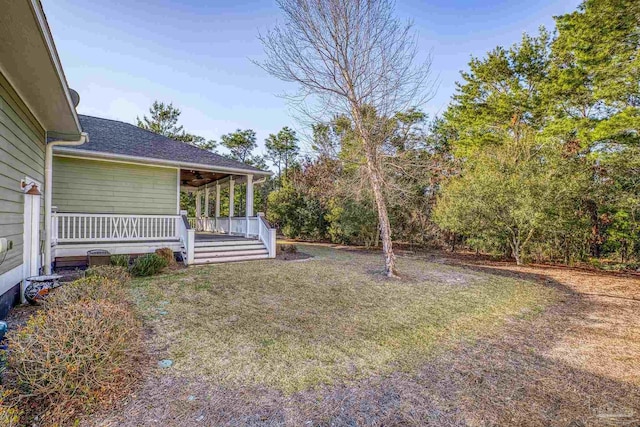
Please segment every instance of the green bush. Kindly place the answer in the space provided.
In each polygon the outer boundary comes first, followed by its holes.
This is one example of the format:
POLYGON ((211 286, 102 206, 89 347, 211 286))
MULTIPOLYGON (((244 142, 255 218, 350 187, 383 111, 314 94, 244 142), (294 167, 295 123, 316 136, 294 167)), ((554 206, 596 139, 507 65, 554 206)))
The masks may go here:
POLYGON ((640 262, 630 262, 625 265, 625 269, 627 270, 634 271, 639 271, 640 269, 640 262))
POLYGON ((130 271, 133 276, 148 276, 156 274, 166 267, 168 266, 168 261, 164 258, 154 253, 150 253, 143 256, 139 257, 135 260, 133 265, 130 271))
POLYGON ((284 235, 289 238, 311 239, 313 240, 325 238, 327 226, 325 219, 325 211, 319 201, 300 191, 287 182, 283 187, 270 193, 268 197, 268 203, 269 209, 267 213, 267 219, 281 230, 284 235))
POLYGON ((119 255, 114 255, 110 257, 110 263, 112 266, 116 266, 128 268, 130 264, 130 255, 126 254, 117 254, 119 255))
POLYGON ((329 224, 328 232, 333 243, 364 245, 368 247, 373 245, 376 241, 378 233, 378 223, 377 214, 371 202, 362 202, 346 199, 332 199, 329 204, 329 212, 324 216, 329 224))
POLYGON ((596 259, 590 259, 589 264, 593 267, 597 269, 608 271, 638 271, 640 268, 640 263, 636 262, 621 263, 619 262, 604 262, 600 260, 596 259))

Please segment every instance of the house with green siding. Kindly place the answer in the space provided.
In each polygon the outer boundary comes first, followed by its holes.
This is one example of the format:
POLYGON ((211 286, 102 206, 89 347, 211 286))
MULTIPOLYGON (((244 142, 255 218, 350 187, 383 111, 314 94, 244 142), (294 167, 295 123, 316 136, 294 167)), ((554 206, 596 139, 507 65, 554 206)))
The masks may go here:
POLYGON ((86 260, 88 251, 101 250, 113 254, 142 254, 169 247, 186 265, 218 262, 243 261, 275 257, 275 232, 261 215, 253 212, 254 186, 264 180, 270 173, 179 141, 149 132, 129 123, 76 114, 79 96, 68 86, 40 0, 4 1, 0 21, 0 318, 4 317, 11 306, 21 300, 22 292, 30 277, 44 273, 48 274, 65 262, 86 260), (189 218, 180 208, 181 191, 194 194, 196 202, 195 216, 189 218), (234 192, 237 185, 242 185, 246 196, 242 211, 236 210, 234 192), (225 193, 229 200, 225 215, 221 215, 221 197, 225 193))
POLYGON ((271 237, 274 232, 262 217, 253 212, 254 185, 263 181, 270 173, 183 142, 177 141, 124 122, 89 116, 79 115, 81 127, 89 136, 89 141, 77 146, 58 146, 53 149, 52 261, 56 266, 85 260, 88 250, 102 249, 112 254, 141 254, 168 247, 178 254, 185 264, 252 260, 275 256, 275 239, 271 237), (179 207, 182 192, 194 193, 196 201, 195 217, 189 217, 179 207), (236 206, 235 188, 242 185, 246 199, 240 206, 236 206), (228 210, 221 215, 222 195, 228 210))
POLYGON ((42 255, 44 247, 45 206, 46 161, 47 141, 65 141, 76 143, 84 138, 73 101, 73 94, 68 86, 40 3, 35 0, 3 2, 0 18, 0 317, 4 317, 10 306, 20 299, 21 286, 25 278, 39 273, 42 266, 42 255))

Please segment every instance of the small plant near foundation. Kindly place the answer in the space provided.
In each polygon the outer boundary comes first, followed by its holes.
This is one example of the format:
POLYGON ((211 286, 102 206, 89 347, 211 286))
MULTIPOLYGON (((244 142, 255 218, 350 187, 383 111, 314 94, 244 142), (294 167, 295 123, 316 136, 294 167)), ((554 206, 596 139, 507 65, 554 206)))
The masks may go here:
POLYGON ((116 266, 121 267, 128 268, 130 264, 130 255, 126 254, 119 254, 117 255, 112 255, 110 258, 110 262, 112 266, 116 266))
POLYGON ((133 276, 138 276, 138 277, 155 275, 168 266, 168 262, 166 259, 155 253, 151 253, 143 256, 139 257, 135 260, 133 265, 130 271, 133 276))
MULTIPOLYGON (((118 275, 112 275, 108 277, 95 274, 69 283, 56 289, 47 300, 47 306, 71 304, 76 301, 83 300, 105 300, 120 303, 125 303, 130 300, 128 291, 125 289, 123 281, 117 279, 118 275)), ((123 277, 129 278, 127 271, 120 268, 123 277)))
POLYGON ((175 257, 173 251, 169 248, 160 248, 155 251, 155 253, 166 260, 169 266, 175 265, 176 264, 175 257))

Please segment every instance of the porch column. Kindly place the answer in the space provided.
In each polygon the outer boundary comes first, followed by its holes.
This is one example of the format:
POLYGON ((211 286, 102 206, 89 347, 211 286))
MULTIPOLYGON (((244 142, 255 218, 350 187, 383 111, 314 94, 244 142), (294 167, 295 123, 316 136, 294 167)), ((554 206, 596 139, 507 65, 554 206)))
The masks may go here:
POLYGON ((253 215, 254 190, 253 185, 253 175, 247 175, 246 188, 246 217, 252 217, 253 215))
POLYGON ((220 215, 220 186, 219 181, 216 181, 216 192, 215 211, 215 216, 217 219, 220 215))
POLYGON ((200 218, 201 216, 202 211, 201 210, 201 193, 198 191, 197 190, 195 194, 196 198, 196 218, 200 218))
POLYGON ((205 185, 205 195, 204 216, 208 218, 210 213, 209 202, 209 192, 208 183, 206 187, 205 185))
POLYGON ((235 200, 234 193, 234 180, 232 176, 230 176, 229 185, 229 216, 230 218, 234 216, 234 204, 235 200))

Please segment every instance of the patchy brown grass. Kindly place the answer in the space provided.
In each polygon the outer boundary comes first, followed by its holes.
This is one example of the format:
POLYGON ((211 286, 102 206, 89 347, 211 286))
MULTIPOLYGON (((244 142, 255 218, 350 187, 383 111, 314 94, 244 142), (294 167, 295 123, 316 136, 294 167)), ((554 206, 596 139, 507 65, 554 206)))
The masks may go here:
POLYGON ((555 296, 554 291, 511 278, 498 278, 480 273, 466 273, 458 268, 439 265, 427 265, 422 261, 402 260, 399 267, 407 276, 402 280, 387 280, 377 273, 379 259, 370 255, 341 253, 323 248, 310 248, 316 258, 300 265, 277 261, 214 265, 191 269, 147 280, 136 280, 133 284, 146 306, 145 311, 157 328, 157 345, 168 347, 169 358, 175 360, 175 370, 188 377, 205 379, 211 383, 232 386, 266 386, 290 393, 337 381, 358 379, 399 370, 404 371, 415 369, 430 355, 461 339, 474 339, 491 332, 508 318, 538 314, 555 296), (168 315, 155 316, 160 301, 169 301, 163 308, 168 315))
POLYGON ((536 267, 521 267, 438 254, 400 259, 404 280, 388 281, 380 276, 378 254, 331 249, 318 245, 304 245, 303 250, 316 257, 303 263, 269 262, 206 267, 134 282, 138 302, 157 334, 154 342, 158 358, 176 357, 175 369, 159 370, 123 408, 87 424, 128 426, 149 425, 180 426, 217 425, 287 426, 402 425, 473 426, 635 426, 640 424, 640 351, 639 281, 635 277, 536 267), (300 355, 289 353, 301 348, 313 350, 300 355), (188 313, 189 303, 199 314, 188 313), (289 363, 302 363, 301 371, 289 363), (263 342, 265 335, 275 342, 263 342), (220 371, 222 363, 229 372, 220 371))

